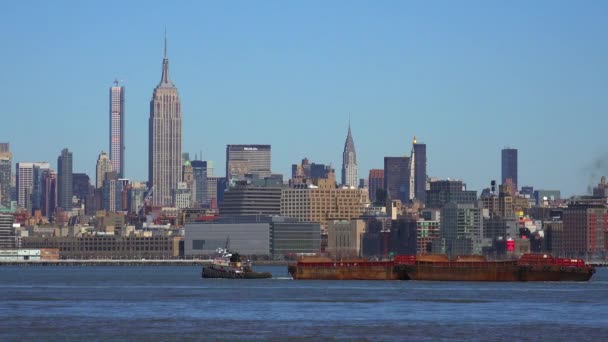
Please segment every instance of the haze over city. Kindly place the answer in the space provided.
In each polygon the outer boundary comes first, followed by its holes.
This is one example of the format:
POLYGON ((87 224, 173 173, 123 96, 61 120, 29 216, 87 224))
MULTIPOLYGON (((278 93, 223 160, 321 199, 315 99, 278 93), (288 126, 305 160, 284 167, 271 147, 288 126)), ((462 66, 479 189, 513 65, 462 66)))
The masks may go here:
POLYGON ((183 116, 183 151, 215 162, 217 174, 224 174, 225 145, 243 143, 272 144, 272 171, 289 176, 290 166, 304 157, 339 168, 350 113, 361 177, 371 168, 382 168, 383 156, 408 155, 413 135, 428 146, 428 176, 463 179, 471 189, 481 190, 500 175, 500 150, 507 145, 519 149, 520 184, 562 191, 563 195, 582 194, 606 172, 604 128, 608 122, 604 98, 608 88, 607 7, 604 2, 571 3, 550 1, 506 4, 479 1, 425 5, 408 2, 342 2, 284 3, 279 1, 234 4, 182 2, 169 6, 160 2, 143 5, 119 2, 85 3, 67 1, 56 3, 6 3, 0 16, 0 27, 4 33, 0 90, 4 116, 0 135, 10 142, 15 161, 54 161, 62 148, 67 147, 74 153, 74 171, 94 174, 98 152, 108 149, 108 88, 116 78, 125 86, 126 118, 126 177, 146 181, 149 101, 160 74, 164 32, 166 28, 172 79, 180 91, 183 116))

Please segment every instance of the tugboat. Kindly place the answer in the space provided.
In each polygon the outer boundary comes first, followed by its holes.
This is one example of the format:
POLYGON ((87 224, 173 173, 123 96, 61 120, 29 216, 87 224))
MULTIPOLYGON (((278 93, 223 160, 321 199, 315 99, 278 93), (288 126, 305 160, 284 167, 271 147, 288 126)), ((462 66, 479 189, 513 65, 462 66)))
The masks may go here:
POLYGON ((216 278, 239 279, 261 279, 272 278, 272 274, 268 272, 254 272, 251 266, 251 262, 242 258, 238 253, 230 253, 227 248, 218 248, 216 251, 218 255, 210 264, 202 267, 202 278, 216 278))

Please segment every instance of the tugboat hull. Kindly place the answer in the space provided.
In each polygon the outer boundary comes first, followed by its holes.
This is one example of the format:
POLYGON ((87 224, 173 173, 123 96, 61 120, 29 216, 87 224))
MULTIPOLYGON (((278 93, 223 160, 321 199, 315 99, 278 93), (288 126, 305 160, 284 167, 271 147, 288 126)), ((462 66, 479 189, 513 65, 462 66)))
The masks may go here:
POLYGON ((272 274, 268 272, 252 272, 254 271, 246 272, 236 272, 228 270, 218 270, 211 267, 203 267, 201 276, 204 278, 214 278, 237 279, 263 279, 272 278, 272 274))

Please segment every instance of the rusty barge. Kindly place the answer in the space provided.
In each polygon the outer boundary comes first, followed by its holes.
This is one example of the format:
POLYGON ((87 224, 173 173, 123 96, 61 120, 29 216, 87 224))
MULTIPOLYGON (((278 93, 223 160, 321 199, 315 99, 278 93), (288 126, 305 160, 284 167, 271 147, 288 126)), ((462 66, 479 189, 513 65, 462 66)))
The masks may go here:
POLYGON ((393 260, 383 261, 351 260, 336 261, 327 258, 313 257, 306 257, 299 259, 297 263, 287 267, 293 279, 330 280, 418 280, 441 281, 582 281, 589 281, 596 269, 580 259, 555 258, 545 254, 525 254, 519 260, 497 261, 487 261, 483 256, 461 256, 451 260, 446 255, 410 255, 396 256, 393 260))

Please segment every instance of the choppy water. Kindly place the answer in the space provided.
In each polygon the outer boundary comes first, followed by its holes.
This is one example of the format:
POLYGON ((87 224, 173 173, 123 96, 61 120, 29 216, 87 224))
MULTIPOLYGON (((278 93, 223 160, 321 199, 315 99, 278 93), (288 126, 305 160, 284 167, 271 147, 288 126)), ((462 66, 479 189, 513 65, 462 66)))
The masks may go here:
POLYGON ((312 340, 501 340, 608 341, 608 269, 600 269, 590 283, 490 283, 379 281, 290 281, 285 267, 260 267, 256 269, 272 272, 276 278, 264 280, 235 280, 201 279, 199 267, 166 267, 0 267, 0 340, 149 340, 232 340, 236 339, 285 340, 303 339, 312 340))

